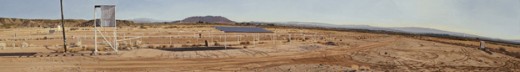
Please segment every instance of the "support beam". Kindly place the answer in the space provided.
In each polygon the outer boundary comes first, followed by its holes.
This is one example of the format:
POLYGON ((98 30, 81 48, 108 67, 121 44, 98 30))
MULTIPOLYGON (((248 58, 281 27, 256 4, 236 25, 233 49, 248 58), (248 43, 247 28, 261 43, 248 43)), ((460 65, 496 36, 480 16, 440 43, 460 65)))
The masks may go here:
POLYGON ((114 50, 117 54, 118 50, 118 46, 117 37, 117 23, 115 23, 114 32, 113 30, 114 34, 114 40, 113 38, 114 44, 113 43, 114 46, 114 50))
POLYGON ((109 44, 109 41, 104 34, 99 31, 100 30, 94 30, 100 32, 100 34, 105 41, 112 49, 116 50, 114 44, 113 46, 110 42, 109 44))
POLYGON ((97 55, 98 51, 97 38, 97 30, 96 32, 97 28, 97 24, 96 13, 96 8, 94 8, 94 13, 93 11, 94 15, 93 18, 94 16, 93 20, 94 18, 93 26, 94 24, 94 30, 93 28, 94 34, 94 45, 95 45, 93 54, 96 55, 97 55))

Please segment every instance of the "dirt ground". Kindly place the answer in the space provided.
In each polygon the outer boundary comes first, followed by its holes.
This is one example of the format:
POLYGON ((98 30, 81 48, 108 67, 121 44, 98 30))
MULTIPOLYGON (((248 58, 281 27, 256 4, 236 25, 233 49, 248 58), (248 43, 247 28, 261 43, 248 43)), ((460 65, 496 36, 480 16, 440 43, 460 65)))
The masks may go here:
MULTIPOLYGON (((224 33, 217 30, 208 25, 175 25, 171 26, 150 27, 145 29, 137 27, 122 27, 118 32, 120 45, 119 52, 115 53, 106 43, 100 43, 100 52, 111 54, 90 55, 93 49, 93 32, 91 28, 80 28, 76 30, 67 31, 68 44, 81 42, 80 46, 71 48, 71 53, 54 53, 63 51, 60 31, 50 35, 48 29, 36 28, 0 29, 0 44, 5 43, 6 47, 0 49, 0 54, 15 53, 37 53, 29 56, 0 56, 0 72, 60 72, 91 71, 110 72, 119 71, 142 72, 149 71, 156 72, 189 71, 205 72, 209 71, 224 72, 234 71, 247 72, 317 72, 360 71, 380 71, 403 72, 432 71, 447 71, 454 72, 467 71, 494 72, 498 71, 505 72, 509 71, 516 72, 520 71, 520 59, 501 53, 494 52, 488 53, 477 48, 436 42, 396 35, 320 30, 285 28, 266 28, 276 33, 224 33), (210 47, 203 46, 206 39, 210 47), (222 45, 227 45, 225 50, 222 45)), ((488 44, 493 47, 501 47, 512 52, 519 52, 520 48, 516 47, 488 44)), ((437 39, 437 40, 473 44, 478 42, 437 39)), ((110 29, 105 27, 107 40, 112 41, 110 29)), ((105 41, 101 37, 98 42, 105 41)))

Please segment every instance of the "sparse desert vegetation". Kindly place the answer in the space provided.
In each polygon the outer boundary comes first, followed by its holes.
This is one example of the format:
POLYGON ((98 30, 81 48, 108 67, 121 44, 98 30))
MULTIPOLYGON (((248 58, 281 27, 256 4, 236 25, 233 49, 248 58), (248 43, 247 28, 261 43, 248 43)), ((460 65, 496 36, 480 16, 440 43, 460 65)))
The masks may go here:
POLYGON ((275 33, 226 33, 216 30, 214 26, 235 26, 233 24, 190 23, 182 23, 178 24, 158 24, 134 26, 124 26, 119 28, 120 40, 126 40, 119 43, 120 52, 116 53, 105 44, 99 45, 101 53, 96 55, 91 54, 93 50, 93 34, 90 27, 76 27, 67 30, 67 36, 70 48, 70 53, 58 53, 63 51, 61 44, 61 35, 48 33, 49 28, 21 28, 1 29, 1 34, 0 52, 5 53, 21 52, 34 54, 17 54, 21 56, 2 56, 0 60, 3 65, 0 70, 5 71, 73 71, 77 70, 84 71, 392 71, 396 72, 405 71, 519 71, 520 59, 518 55, 520 49, 517 44, 494 42, 488 44, 491 54, 478 49, 478 41, 467 39, 455 39, 431 36, 364 30, 344 30, 320 28, 290 27, 266 25, 253 25, 273 31, 275 33), (225 49, 222 45, 229 45, 225 49))

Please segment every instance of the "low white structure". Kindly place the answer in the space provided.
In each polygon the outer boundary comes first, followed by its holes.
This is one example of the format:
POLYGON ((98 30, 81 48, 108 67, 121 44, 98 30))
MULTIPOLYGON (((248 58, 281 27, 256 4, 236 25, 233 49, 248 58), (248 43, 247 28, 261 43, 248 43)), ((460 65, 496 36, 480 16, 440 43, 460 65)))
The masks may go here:
POLYGON ((94 54, 97 54, 98 50, 98 43, 97 38, 98 40, 98 34, 102 36, 101 37, 105 41, 100 43, 105 43, 109 45, 114 51, 114 52, 118 52, 118 45, 120 45, 116 42, 118 41, 117 36, 117 25, 115 17, 115 5, 95 5, 94 8, 94 21, 93 23, 94 27, 93 31, 94 29, 94 54), (103 32, 98 28, 98 26, 103 29, 103 27, 112 27, 113 29, 113 41, 109 41, 108 37, 111 37, 109 36, 105 36, 103 32), (100 8, 101 16, 100 21, 96 21, 98 20, 96 17, 96 9, 99 8, 100 8))
POLYGON ((480 41, 480 48, 479 49, 483 50, 487 47, 485 47, 485 42, 484 41, 480 41))

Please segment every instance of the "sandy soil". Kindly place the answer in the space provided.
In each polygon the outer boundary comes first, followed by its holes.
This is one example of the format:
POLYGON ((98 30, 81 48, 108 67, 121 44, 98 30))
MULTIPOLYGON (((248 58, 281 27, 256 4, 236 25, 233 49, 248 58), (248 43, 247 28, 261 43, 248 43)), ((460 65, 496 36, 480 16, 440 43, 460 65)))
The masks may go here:
MULTIPOLYGON (((36 56, 0 56, 0 72, 26 71, 31 72, 46 72, 105 71, 109 72, 118 71, 123 71, 140 72, 147 71, 160 72, 183 71, 221 71, 226 72, 230 71, 253 72, 317 72, 360 71, 385 71, 398 72, 409 71, 413 72, 420 71, 480 71, 485 72, 508 71, 520 71, 520 59, 500 53, 493 52, 490 54, 475 48, 424 40, 402 36, 381 34, 319 30, 296 29, 282 28, 267 28, 276 32, 273 34, 259 34, 261 41, 256 44, 241 44, 237 41, 255 43, 254 38, 255 34, 243 34, 237 33, 225 34, 214 29, 209 26, 178 25, 179 28, 150 28, 146 29, 132 28, 123 28, 120 35, 124 34, 126 41, 121 42, 133 43, 137 41, 142 41, 141 48, 137 48, 129 50, 123 49, 116 54, 105 54, 95 56, 89 55, 93 46, 92 35, 92 31, 87 28, 74 31, 69 31, 68 37, 70 43, 76 42, 81 40, 83 47, 76 47, 73 49, 78 53, 59 54, 61 53, 52 53, 63 49, 58 45, 62 44, 59 34, 46 34, 44 29, 25 28, 4 30, 0 30, 1 43, 7 43, 8 47, 0 50, 0 53, 31 52, 37 52, 36 56), (230 46, 230 49, 206 50, 178 51, 174 49, 185 48, 193 48, 193 45, 203 45, 204 40, 210 41, 210 46, 215 47, 214 43, 224 44, 225 39, 230 46), (29 47, 12 46, 12 44, 19 44, 24 42, 29 43, 29 47), (197 33, 201 33, 205 36, 199 38, 197 33), (326 44, 330 41, 336 45, 326 44), (48 39, 39 39, 47 36, 48 39), (291 41, 287 42, 290 36, 291 41)), ((496 47, 502 47, 512 51, 518 51, 519 48, 507 46, 490 44, 489 46, 496 47)), ((113 52, 106 45, 102 45, 102 52, 113 52)), ((473 42, 450 40, 446 39, 445 41, 465 43, 472 44, 473 42)))

